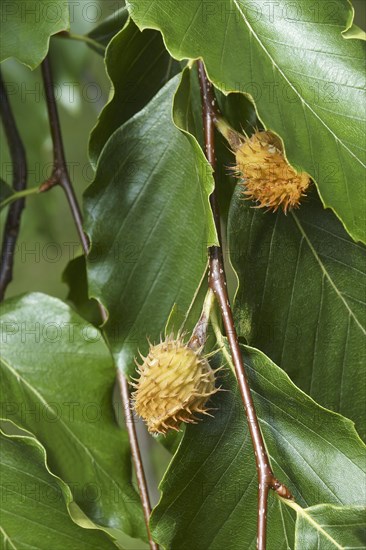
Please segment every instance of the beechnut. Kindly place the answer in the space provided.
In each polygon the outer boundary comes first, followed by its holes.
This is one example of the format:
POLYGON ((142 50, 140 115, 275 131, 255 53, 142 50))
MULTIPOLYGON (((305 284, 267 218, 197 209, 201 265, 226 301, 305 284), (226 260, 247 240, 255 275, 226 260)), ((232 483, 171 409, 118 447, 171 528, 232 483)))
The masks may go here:
POLYGON ((284 156, 282 146, 279 138, 270 132, 264 131, 257 131, 251 137, 245 138, 235 152, 236 160, 235 172, 239 179, 245 197, 256 202, 258 208, 266 208, 275 211, 281 206, 285 213, 292 208, 297 208, 310 184, 310 176, 304 172, 296 172, 289 164, 284 156))
POLYGON ((147 356, 143 358, 143 363, 138 366, 139 380, 134 384, 135 390, 133 397, 134 407, 138 415, 142 417, 145 422, 150 433, 160 433, 165 434, 170 430, 179 431, 179 423, 196 423, 198 419, 195 415, 199 413, 208 414, 206 404, 211 395, 216 394, 214 373, 207 359, 201 355, 201 350, 194 350, 183 342, 181 338, 171 336, 156 345, 151 345, 147 356))

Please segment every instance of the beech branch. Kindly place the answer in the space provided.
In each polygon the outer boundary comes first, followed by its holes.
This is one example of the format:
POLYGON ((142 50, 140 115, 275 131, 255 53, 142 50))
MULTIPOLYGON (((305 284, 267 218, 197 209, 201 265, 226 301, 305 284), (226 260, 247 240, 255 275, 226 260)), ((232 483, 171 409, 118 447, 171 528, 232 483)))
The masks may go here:
MULTIPOLYGON (((42 73, 50 125, 53 147, 53 168, 51 177, 40 186, 40 192, 45 192, 59 184, 65 192, 85 256, 89 253, 89 244, 88 239, 83 229, 82 215, 68 171, 64 151, 61 129, 54 92, 53 78, 49 54, 42 63, 42 73)), ((125 420, 138 486, 141 501, 151 550, 159 550, 152 538, 149 526, 151 508, 147 485, 135 425, 130 407, 130 401, 128 381, 122 373, 118 370, 117 379, 125 416, 125 420)), ((99 308, 103 323, 107 320, 106 312, 100 303, 99 308)))
MULTIPOLYGON (((19 134, 9 100, 0 71, 0 112, 9 149, 12 163, 12 186, 15 192, 22 192, 26 188, 27 176, 27 164, 25 150, 23 143, 19 134)), ((25 202, 24 197, 10 205, 5 222, 1 253, 0 278, 0 301, 3 300, 7 287, 12 280, 15 248, 19 233, 21 217, 25 202)))
MULTIPOLYGON (((269 490, 273 489, 279 496, 289 499, 293 498, 288 488, 278 481, 272 470, 259 424, 244 365, 227 290, 227 284, 221 246, 214 246, 209 249, 209 285, 215 295, 219 305, 226 334, 246 415, 255 456, 259 486, 258 495, 257 536, 257 550, 265 550, 266 544, 267 507, 269 490)), ((207 77, 203 62, 198 61, 198 71, 201 94, 206 156, 214 172, 215 183, 217 184, 215 146, 215 121, 219 117, 213 88, 207 77)), ((210 201, 219 240, 221 244, 220 214, 215 189, 210 197, 210 201)))

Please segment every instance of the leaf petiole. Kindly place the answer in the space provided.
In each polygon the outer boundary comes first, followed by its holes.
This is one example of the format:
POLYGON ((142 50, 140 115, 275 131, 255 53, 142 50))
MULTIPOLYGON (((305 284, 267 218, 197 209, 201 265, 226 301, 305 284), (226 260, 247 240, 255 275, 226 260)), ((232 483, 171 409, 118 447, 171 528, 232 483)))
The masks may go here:
POLYGON ((35 187, 16 192, 14 193, 1 202, 0 203, 0 210, 14 202, 22 198, 35 194, 39 193, 39 187, 35 187))
POLYGON ((88 45, 94 48, 103 53, 104 53, 105 49, 106 48, 93 39, 89 37, 86 35, 82 35, 68 32, 66 34, 65 32, 54 36, 64 37, 69 39, 78 41, 83 42, 88 45))

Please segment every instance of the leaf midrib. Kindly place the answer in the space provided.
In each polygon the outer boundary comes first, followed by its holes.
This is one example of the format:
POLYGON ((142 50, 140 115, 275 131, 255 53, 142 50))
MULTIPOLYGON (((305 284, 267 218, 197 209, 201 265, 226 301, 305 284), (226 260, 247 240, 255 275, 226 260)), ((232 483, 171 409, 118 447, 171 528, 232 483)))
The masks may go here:
MULTIPOLYGON (((307 511, 300 506, 294 502, 288 501, 284 501, 285 503, 296 511, 296 514, 304 518, 313 528, 320 533, 326 538, 339 550, 344 550, 345 547, 340 545, 328 532, 323 529, 323 526, 316 522, 307 511)), ((297 535, 294 543, 297 545, 297 535)))

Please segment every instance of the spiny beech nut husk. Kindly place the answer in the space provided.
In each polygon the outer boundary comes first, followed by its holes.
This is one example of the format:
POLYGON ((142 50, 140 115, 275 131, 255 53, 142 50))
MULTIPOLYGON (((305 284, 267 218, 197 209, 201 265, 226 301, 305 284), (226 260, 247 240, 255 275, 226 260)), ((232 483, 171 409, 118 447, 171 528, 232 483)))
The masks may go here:
POLYGON ((137 364, 140 377, 134 385, 136 389, 133 395, 134 407, 138 415, 142 417, 147 425, 149 432, 164 434, 171 429, 179 431, 180 422, 191 423, 196 423, 198 419, 195 414, 199 413, 208 414, 206 404, 210 396, 216 392, 214 373, 205 357, 201 355, 201 349, 197 351, 191 348, 179 338, 175 339, 171 336, 164 341, 156 345, 151 345, 147 357, 142 357, 143 361, 141 365, 137 364))
POLYGON ((247 198, 256 202, 258 208, 267 208, 275 211, 281 206, 285 214, 289 209, 298 207, 302 198, 310 184, 310 176, 304 172, 296 172, 289 164, 284 156, 281 142, 273 133, 265 131, 257 131, 249 138, 245 139, 235 151, 236 159, 236 166, 235 170, 243 187, 243 193, 247 198))

